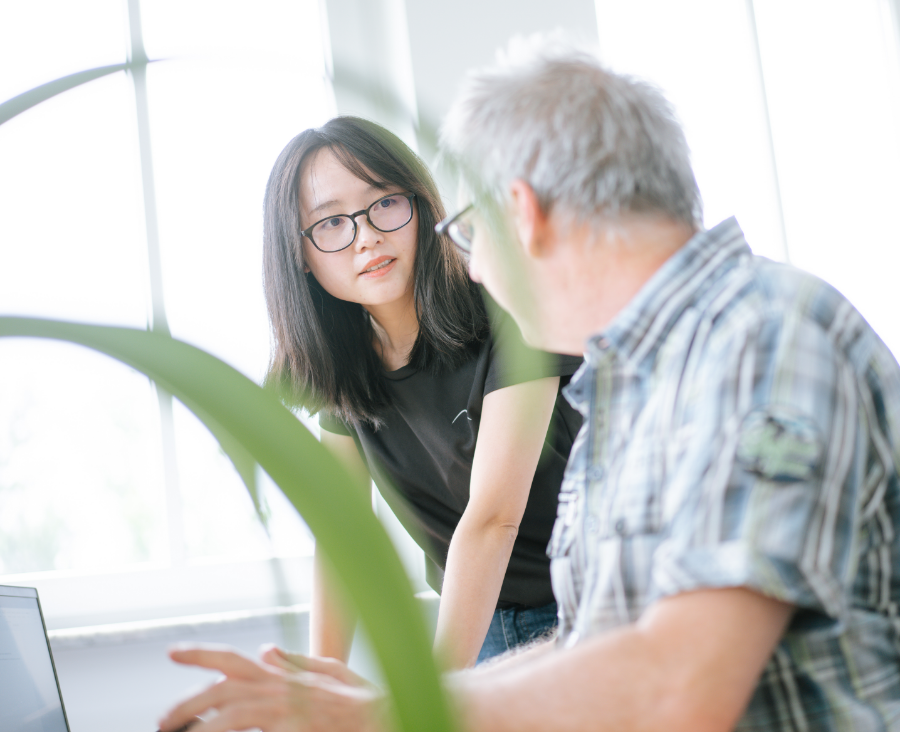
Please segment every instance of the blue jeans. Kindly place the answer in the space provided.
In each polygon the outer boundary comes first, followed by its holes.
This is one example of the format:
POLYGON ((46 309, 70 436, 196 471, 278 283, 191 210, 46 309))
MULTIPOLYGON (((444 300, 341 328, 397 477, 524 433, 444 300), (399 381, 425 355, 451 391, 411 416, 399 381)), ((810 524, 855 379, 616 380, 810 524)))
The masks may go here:
POLYGON ((558 622, 557 613, 557 606, 555 602, 541 607, 516 606, 511 608, 495 610, 484 642, 476 663, 477 664, 538 638, 555 628, 558 622))

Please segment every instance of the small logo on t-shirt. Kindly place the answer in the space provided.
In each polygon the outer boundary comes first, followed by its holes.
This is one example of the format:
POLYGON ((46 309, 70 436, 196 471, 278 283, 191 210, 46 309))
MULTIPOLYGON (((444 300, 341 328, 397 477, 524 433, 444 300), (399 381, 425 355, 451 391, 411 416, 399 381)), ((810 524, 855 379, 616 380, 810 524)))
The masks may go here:
POLYGON ((467 409, 463 409, 463 410, 459 412, 451 423, 451 424, 455 424, 455 423, 459 418, 461 416, 465 414, 467 419, 467 420, 472 421, 470 417, 469 417, 467 413, 467 409))

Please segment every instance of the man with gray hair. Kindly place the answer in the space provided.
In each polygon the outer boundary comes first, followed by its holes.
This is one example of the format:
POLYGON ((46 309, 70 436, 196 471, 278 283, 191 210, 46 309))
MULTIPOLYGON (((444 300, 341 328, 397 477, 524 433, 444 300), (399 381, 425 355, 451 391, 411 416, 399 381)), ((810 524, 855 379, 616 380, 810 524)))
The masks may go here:
POLYGON ((443 224, 470 255, 470 271, 515 318, 533 346, 586 357, 566 393, 586 419, 570 457, 548 554, 561 623, 555 652, 492 680, 498 689, 475 690, 472 706, 479 721, 508 718, 517 698, 530 700, 516 729, 651 729, 880 730, 900 727, 900 551, 895 537, 900 526, 900 367, 858 312, 834 289, 804 272, 753 256, 734 218, 703 232, 700 199, 683 134, 663 96, 642 82, 607 72, 590 56, 545 45, 537 50, 511 47, 504 65, 470 77, 444 125, 443 147, 460 165, 472 203, 443 224))
MULTIPOLYGON (((464 180, 462 209, 439 226, 470 254, 470 271, 515 318, 529 342, 545 350, 585 356, 585 363, 568 387, 567 396, 586 418, 570 458, 548 554, 561 620, 557 639, 451 680, 466 730, 900 730, 900 478, 900 367, 876 334, 836 290, 806 273, 753 256, 733 218, 703 231, 700 199, 683 134, 663 96, 647 84, 608 72, 590 55, 552 45, 512 46, 501 65, 470 75, 444 125, 443 150, 458 163, 464 180)), ((369 728, 379 700, 347 691, 338 728, 369 728)), ((297 712, 295 729, 314 729, 305 713, 297 712)), ((350 684, 352 680, 319 664, 311 667, 350 684)), ((182 722, 189 706, 168 721, 182 722)))

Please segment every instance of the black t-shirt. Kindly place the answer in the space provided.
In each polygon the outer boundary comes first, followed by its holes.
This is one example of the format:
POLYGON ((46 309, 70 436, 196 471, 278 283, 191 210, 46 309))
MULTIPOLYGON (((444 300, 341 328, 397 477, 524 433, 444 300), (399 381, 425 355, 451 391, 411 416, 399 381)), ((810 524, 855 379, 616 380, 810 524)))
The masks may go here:
MULTIPOLYGON (((509 319, 494 321, 490 335, 459 369, 437 377, 408 367, 382 374, 394 402, 382 416, 385 423, 376 431, 366 423, 355 429, 323 412, 319 416, 320 426, 327 431, 353 437, 375 483, 389 505, 426 554, 428 583, 439 592, 451 537, 468 502, 471 471, 484 396, 500 388, 548 376, 560 376, 560 390, 582 363, 579 357, 548 355, 538 366, 528 357, 509 364, 497 345, 513 338, 521 349, 519 328, 509 319)), ((546 550, 555 518, 558 494, 569 452, 581 423, 581 417, 558 392, 553 415, 499 597, 498 608, 516 604, 537 607, 553 601, 546 550)))

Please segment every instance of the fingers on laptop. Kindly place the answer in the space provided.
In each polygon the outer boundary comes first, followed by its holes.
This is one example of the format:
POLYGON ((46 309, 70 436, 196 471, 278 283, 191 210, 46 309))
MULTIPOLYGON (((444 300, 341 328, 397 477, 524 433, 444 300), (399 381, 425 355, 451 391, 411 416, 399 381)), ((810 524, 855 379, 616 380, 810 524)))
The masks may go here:
POLYGON ((369 686, 367 681, 349 669, 347 665, 339 660, 326 657, 314 657, 290 653, 273 645, 266 645, 261 648, 261 658, 264 663, 280 668, 288 673, 309 672, 329 676, 343 683, 353 686, 369 686))
POLYGON ((267 673, 259 664, 236 651, 219 647, 207 646, 179 647, 169 649, 169 655, 172 660, 180 664, 193 665, 213 670, 217 670, 229 677, 251 680, 261 680, 265 678, 267 673))

